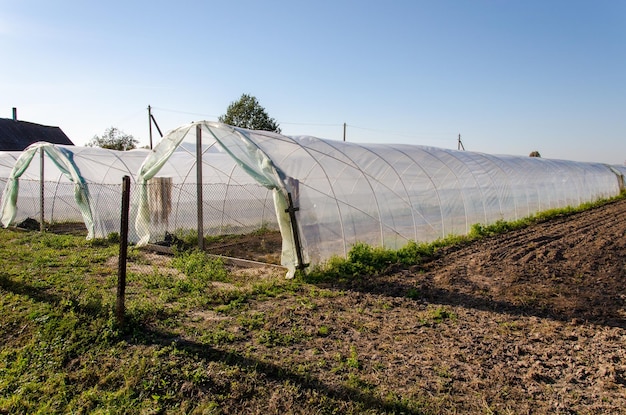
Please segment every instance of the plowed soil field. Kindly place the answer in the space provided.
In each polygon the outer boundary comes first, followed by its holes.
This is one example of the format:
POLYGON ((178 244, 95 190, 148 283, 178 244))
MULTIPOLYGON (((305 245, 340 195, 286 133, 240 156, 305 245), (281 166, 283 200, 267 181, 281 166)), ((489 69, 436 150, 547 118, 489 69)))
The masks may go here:
MULTIPOLYGON (((332 328, 333 341, 351 344, 367 368, 363 381, 387 386, 390 393, 423 397, 425 412, 446 413, 545 413, 626 414, 626 199, 581 213, 561 217, 520 230, 488 238, 463 246, 440 251, 435 259, 416 268, 369 277, 350 284, 345 297, 332 299, 325 307, 319 304, 314 314, 332 328)), ((326 350, 331 342, 319 345, 321 350, 326 350)))

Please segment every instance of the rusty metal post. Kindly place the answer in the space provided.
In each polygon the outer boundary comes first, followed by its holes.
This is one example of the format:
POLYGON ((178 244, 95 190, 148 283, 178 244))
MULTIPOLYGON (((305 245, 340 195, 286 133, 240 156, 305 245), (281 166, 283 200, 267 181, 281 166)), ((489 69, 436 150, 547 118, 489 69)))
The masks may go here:
POLYGON ((297 260, 298 260, 297 269, 303 270, 310 264, 305 264, 303 259, 302 250, 298 229, 295 212, 299 211, 299 207, 294 207, 291 193, 288 193, 288 208, 284 211, 289 214, 294 240, 296 250, 297 260))

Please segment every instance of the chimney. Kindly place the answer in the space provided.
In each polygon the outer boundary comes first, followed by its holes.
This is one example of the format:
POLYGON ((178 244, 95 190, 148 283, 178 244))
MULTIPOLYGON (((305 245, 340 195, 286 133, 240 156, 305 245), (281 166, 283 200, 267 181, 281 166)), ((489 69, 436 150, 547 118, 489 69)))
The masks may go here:
POLYGON ((13 121, 17 121, 17 109, 18 108, 14 107, 12 108, 13 120, 13 121))

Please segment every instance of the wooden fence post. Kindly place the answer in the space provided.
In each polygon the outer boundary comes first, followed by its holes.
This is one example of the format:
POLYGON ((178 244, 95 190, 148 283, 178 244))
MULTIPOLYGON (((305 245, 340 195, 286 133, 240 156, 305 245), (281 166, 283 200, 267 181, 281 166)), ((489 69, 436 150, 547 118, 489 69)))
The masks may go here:
POLYGON ((128 238, 129 209, 130 191, 130 176, 123 176, 122 197, 121 219, 120 234, 120 245, 119 250, 118 273, 117 295, 116 308, 116 316, 117 322, 121 327, 124 323, 125 307, 126 270, 127 260, 128 238))

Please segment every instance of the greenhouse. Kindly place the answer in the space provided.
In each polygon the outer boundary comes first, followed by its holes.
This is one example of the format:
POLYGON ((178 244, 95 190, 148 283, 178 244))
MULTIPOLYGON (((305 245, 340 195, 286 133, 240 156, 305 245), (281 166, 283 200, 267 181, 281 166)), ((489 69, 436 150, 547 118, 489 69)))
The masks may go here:
MULTIPOLYGON (((526 157, 502 156, 409 145, 356 144, 304 136, 290 137, 268 132, 246 130, 204 121, 183 126, 170 132, 157 146, 146 160, 137 176, 137 185, 142 186, 164 166, 169 163, 168 159, 180 145, 199 145, 218 148, 229 156, 261 185, 272 190, 277 219, 283 238, 282 263, 292 271, 309 263, 320 263, 334 255, 345 256, 355 243, 362 242, 375 246, 398 248, 410 241, 431 241, 452 234, 466 234, 475 223, 487 224, 500 220, 514 220, 548 209, 579 205, 585 202, 618 195, 624 184, 624 178, 619 169, 598 163, 586 163, 526 157)), ((149 233, 149 204, 146 189, 140 191, 136 230, 142 244, 154 239, 149 233)))
POLYGON ((120 184, 124 175, 133 175, 149 152, 145 150, 137 150, 122 152, 97 148, 68 146, 39 142, 31 145, 22 152, 14 154, 16 158, 10 170, 4 179, 6 183, 2 200, 2 223, 5 227, 12 223, 18 223, 28 218, 54 223, 83 223, 89 238, 105 236, 109 233, 119 230, 121 197, 120 184))
MULTIPOLYGON (((142 164, 151 150, 118 151, 99 148, 66 146, 35 142, 23 152, 4 156, 6 160, 0 167, 5 188, 2 201, 2 224, 6 226, 24 221, 29 218, 50 224, 55 223, 79 224, 86 229, 89 238, 102 238, 120 230, 120 216, 122 180, 125 175, 131 178, 131 197, 137 197, 135 178, 142 164)), ((204 196, 204 224, 206 234, 215 234, 252 231, 261 226, 277 228, 271 192, 242 171, 232 158, 204 146, 203 175, 198 182, 194 144, 193 151, 182 145, 172 154, 167 163, 146 186, 149 196, 150 224, 148 230, 153 238, 163 238, 165 233, 197 228, 197 183, 201 183, 204 196)), ((138 241, 133 225, 130 230, 129 238, 133 243, 138 241)), ((130 216, 135 217, 137 204, 133 202, 130 216)))
POLYGON ((292 276, 296 269, 323 262, 334 255, 345 256, 356 242, 396 249, 411 241, 427 242, 453 234, 466 234, 474 224, 519 219, 547 209, 571 206, 618 195, 625 185, 626 167, 529 157, 495 155, 403 144, 357 144, 305 136, 289 137, 274 133, 242 129, 203 120, 170 131, 154 149, 125 152, 37 143, 20 154, 7 177, 2 204, 2 222, 5 226, 44 211, 46 219, 83 220, 91 236, 101 237, 119 230, 119 212, 122 176, 131 176, 131 241, 142 245, 161 241, 167 233, 187 231, 211 235, 248 232, 263 228, 279 228, 283 239, 282 262, 292 276), (45 182, 44 210, 39 207, 41 182, 45 182), (37 153, 42 161, 32 162, 37 153))

